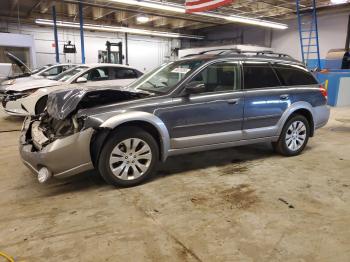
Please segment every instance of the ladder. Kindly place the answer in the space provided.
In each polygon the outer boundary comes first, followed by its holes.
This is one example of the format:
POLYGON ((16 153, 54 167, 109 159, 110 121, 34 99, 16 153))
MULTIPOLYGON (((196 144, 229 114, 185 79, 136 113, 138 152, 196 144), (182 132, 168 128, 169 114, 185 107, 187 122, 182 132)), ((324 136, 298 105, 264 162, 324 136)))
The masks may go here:
POLYGON ((318 69, 322 69, 321 68, 318 31, 317 21, 316 0, 312 0, 311 12, 301 12, 300 0, 296 0, 296 8, 297 12, 298 26, 300 41, 301 48, 302 58, 303 63, 307 66, 312 66, 310 64, 310 60, 316 60, 316 65, 318 69))

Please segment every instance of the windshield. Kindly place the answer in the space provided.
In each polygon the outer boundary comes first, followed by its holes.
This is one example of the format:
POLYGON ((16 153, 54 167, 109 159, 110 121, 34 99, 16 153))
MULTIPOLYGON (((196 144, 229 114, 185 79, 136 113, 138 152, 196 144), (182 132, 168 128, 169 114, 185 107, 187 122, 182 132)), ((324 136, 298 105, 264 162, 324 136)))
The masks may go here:
POLYGON ((43 66, 39 68, 37 68, 31 71, 31 74, 35 74, 39 72, 44 70, 45 69, 49 67, 50 66, 47 65, 43 66))
POLYGON ((129 86, 132 88, 147 91, 155 93, 166 93, 173 89, 180 81, 191 73, 195 69, 201 65, 206 61, 200 60, 183 60, 181 61, 171 62, 163 65, 156 69, 146 74, 136 81, 129 86))
POLYGON ((51 79, 56 81, 65 82, 73 76, 84 70, 88 68, 87 66, 78 66, 80 67, 76 67, 70 70, 65 71, 62 73, 54 77, 50 78, 51 79))

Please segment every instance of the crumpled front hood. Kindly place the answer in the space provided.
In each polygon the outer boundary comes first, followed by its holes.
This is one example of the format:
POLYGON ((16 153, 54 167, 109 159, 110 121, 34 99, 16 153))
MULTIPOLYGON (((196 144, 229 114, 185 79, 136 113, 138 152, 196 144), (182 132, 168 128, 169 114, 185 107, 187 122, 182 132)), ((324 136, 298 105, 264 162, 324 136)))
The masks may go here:
POLYGON ((47 106, 47 113, 52 117, 58 120, 66 119, 71 113, 83 108, 87 108, 116 103, 129 100, 132 100, 148 96, 150 94, 139 92, 133 89, 129 89, 125 87, 103 88, 97 87, 81 87, 72 89, 72 88, 56 91, 49 93, 48 97, 47 106))

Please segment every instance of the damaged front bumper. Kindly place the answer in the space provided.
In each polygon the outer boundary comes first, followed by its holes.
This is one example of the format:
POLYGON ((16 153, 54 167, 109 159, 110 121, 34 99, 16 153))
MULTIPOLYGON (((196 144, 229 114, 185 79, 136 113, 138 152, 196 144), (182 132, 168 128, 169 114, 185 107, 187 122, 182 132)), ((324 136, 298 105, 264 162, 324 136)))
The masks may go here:
POLYGON ((91 127, 87 129, 62 138, 58 138, 52 142, 44 145, 42 144, 48 139, 40 129, 37 120, 33 120, 29 117, 27 117, 24 122, 21 133, 20 140, 20 154, 23 162, 33 173, 38 175, 40 170, 44 168, 48 169, 53 176, 58 177, 64 177, 80 173, 94 168, 91 160, 90 151, 90 142, 94 131, 91 127))

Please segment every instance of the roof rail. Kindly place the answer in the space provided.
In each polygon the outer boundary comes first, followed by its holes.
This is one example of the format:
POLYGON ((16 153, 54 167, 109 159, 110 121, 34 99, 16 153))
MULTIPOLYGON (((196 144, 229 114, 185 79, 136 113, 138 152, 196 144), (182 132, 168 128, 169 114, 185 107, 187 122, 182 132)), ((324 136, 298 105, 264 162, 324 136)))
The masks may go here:
POLYGON ((255 53, 258 55, 274 55, 280 57, 284 57, 293 58, 290 55, 282 53, 276 53, 272 51, 268 51, 270 50, 266 51, 259 51, 255 53))
POLYGON ((208 53, 217 51, 218 53, 215 55, 226 55, 235 53, 238 54, 251 54, 259 56, 259 55, 266 56, 274 56, 282 58, 282 57, 287 58, 291 58, 293 59, 290 55, 282 53, 276 53, 270 50, 254 51, 245 51, 240 49, 228 48, 222 48, 218 49, 213 49, 204 51, 194 54, 189 54, 183 57, 188 57, 193 56, 206 54, 208 53))
POLYGON ((218 51, 222 51, 217 54, 219 55, 225 53, 227 51, 240 53, 241 51, 240 49, 224 48, 220 49, 215 49, 203 51, 197 54, 200 54, 198 55, 205 54, 211 52, 218 51))
POLYGON ((193 56, 206 54, 210 52, 221 51, 215 55, 219 55, 225 53, 226 51, 237 52, 235 53, 240 53, 241 51, 240 49, 236 49, 223 48, 219 49, 214 49, 202 51, 198 53, 188 54, 182 57, 189 57, 193 56))

